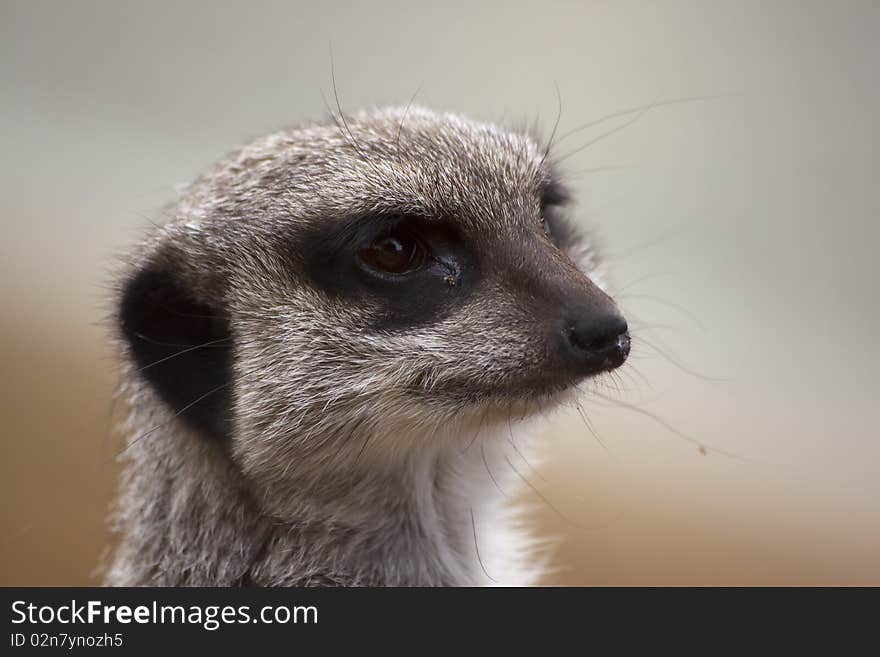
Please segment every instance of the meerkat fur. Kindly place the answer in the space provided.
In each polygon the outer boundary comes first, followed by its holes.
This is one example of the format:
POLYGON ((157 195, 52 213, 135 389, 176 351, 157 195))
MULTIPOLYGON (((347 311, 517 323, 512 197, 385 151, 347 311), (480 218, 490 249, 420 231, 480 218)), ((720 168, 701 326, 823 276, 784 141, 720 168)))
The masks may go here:
POLYGON ((549 412, 575 398, 578 381, 611 364, 570 366, 584 351, 571 352, 572 308, 586 318, 617 316, 615 305, 602 288, 595 249, 566 223, 568 197, 545 152, 532 137, 454 115, 413 107, 376 110, 284 130, 259 139, 227 157, 189 187, 168 211, 169 221, 151 232, 131 253, 119 278, 115 322, 123 367, 119 395, 127 409, 121 490, 112 519, 119 540, 107 572, 107 584, 232 586, 527 585, 539 582, 547 567, 546 546, 528 536, 516 500, 533 463, 528 438, 549 412), (432 248, 424 267, 402 275, 372 270, 359 259, 365 244, 388 233, 402 226, 432 248))

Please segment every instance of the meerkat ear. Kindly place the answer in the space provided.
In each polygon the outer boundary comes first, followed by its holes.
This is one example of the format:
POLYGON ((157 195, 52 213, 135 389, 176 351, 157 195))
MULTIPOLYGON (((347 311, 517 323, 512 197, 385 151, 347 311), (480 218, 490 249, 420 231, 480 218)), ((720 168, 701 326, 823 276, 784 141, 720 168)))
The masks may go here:
POLYGON ((198 293, 172 260, 165 258, 154 258, 136 270, 124 285, 118 308, 118 322, 132 362, 138 375, 151 386, 171 411, 202 434, 213 439, 227 439, 230 433, 232 344, 228 314, 219 298, 206 301, 204 292, 198 293))

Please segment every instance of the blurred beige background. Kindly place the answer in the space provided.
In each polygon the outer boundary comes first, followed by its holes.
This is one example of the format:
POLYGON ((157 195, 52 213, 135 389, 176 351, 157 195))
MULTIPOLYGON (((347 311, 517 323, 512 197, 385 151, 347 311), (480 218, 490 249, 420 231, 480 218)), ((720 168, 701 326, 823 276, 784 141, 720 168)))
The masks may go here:
MULTIPOLYGON (((343 107, 406 102, 421 84, 418 103, 518 125, 534 122, 548 135, 562 97, 561 133, 606 114, 659 100, 713 94, 714 99, 663 106, 565 161, 585 220, 599 227, 625 307, 635 322, 636 349, 615 390, 584 405, 607 450, 603 449, 576 414, 563 413, 546 434, 548 462, 530 476, 557 511, 539 502, 535 531, 560 536, 559 572, 547 582, 575 584, 880 584, 880 447, 877 406, 880 312, 877 265, 880 149, 880 3, 862 2, 299 3, 55 2, 0 2, 0 183, 2 339, 0 343, 0 584, 87 584, 105 540, 104 515, 114 487, 116 438, 108 433, 115 365, 103 325, 106 274, 119 250, 132 241, 183 184, 248 136, 325 113, 320 91, 330 92, 330 43, 343 107)), ((555 152, 565 154, 620 123, 621 119, 559 141, 555 152)))

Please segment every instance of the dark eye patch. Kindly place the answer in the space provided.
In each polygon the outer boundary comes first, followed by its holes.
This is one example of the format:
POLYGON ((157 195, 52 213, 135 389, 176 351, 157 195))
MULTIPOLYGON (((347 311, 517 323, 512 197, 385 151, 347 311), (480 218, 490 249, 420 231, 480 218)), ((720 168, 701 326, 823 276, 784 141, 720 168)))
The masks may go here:
POLYGON ((560 206, 548 206, 542 210, 542 220, 544 224, 546 232, 552 241, 563 251, 567 250, 578 244, 582 238, 580 234, 570 221, 560 206))
POLYGON ((564 251, 578 244, 582 239, 579 233, 569 220, 566 213, 566 207, 570 200, 569 192, 556 181, 549 181, 541 191, 540 203, 542 220, 546 232, 550 238, 558 247, 564 251))
POLYGON ((367 312, 375 329, 392 330, 436 322, 451 310, 455 301, 459 301, 473 289, 477 276, 476 259, 449 222, 406 215, 379 214, 341 220, 329 220, 313 226, 294 238, 299 242, 290 248, 305 255, 302 264, 307 281, 327 296, 344 298, 367 312), (362 257, 363 251, 387 236, 401 233, 414 236, 428 250, 424 264, 417 269, 403 274, 386 274, 372 267, 366 266, 362 257))
POLYGON ((544 207, 557 206, 565 206, 570 202, 571 198, 568 190, 555 179, 551 179, 542 186, 540 193, 540 199, 542 210, 544 207))

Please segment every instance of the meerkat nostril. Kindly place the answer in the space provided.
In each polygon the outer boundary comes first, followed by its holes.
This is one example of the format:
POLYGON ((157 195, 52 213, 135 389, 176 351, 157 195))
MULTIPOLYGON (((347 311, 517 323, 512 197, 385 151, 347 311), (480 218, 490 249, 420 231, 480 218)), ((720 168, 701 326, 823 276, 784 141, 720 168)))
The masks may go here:
POLYGON ((620 366, 627 358, 630 348, 630 341, 626 320, 616 314, 596 317, 593 313, 586 313, 581 317, 566 325, 565 334, 569 358, 583 374, 595 373, 620 366))
POLYGON ((621 317, 615 315, 601 318, 582 318, 573 323, 569 330, 569 339, 575 348, 586 351, 600 351, 617 346, 620 337, 627 333, 628 327, 626 321, 621 317))

